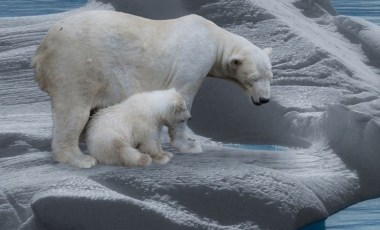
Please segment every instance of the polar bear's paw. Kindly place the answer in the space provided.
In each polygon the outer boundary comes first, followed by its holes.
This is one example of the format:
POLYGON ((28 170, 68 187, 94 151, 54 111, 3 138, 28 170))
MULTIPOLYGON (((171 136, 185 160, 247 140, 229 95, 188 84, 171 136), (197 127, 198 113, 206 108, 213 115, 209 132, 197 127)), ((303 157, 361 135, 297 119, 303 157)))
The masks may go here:
POLYGON ((56 161, 70 165, 75 167, 82 168, 90 168, 94 166, 97 162, 95 158, 89 155, 86 155, 82 153, 78 153, 74 154, 70 154, 64 155, 65 154, 58 155, 54 155, 53 157, 56 161))
POLYGON ((141 156, 137 164, 137 166, 143 167, 148 166, 152 163, 152 159, 150 155, 146 154, 141 154, 141 156))
POLYGON ((186 153, 202 153, 203 150, 202 149, 201 142, 198 140, 194 138, 188 138, 185 140, 177 140, 173 141, 172 146, 181 152, 186 153))
POLYGON ((83 154, 79 155, 78 155, 74 158, 73 165, 80 168, 90 168, 96 165, 97 162, 95 158, 91 156, 83 154))

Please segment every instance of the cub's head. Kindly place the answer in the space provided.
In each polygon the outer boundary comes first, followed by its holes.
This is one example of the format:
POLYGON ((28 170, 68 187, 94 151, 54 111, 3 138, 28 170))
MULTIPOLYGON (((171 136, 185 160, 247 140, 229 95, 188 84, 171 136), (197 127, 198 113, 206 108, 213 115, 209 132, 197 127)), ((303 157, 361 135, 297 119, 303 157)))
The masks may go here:
POLYGON ((167 92, 169 96, 168 108, 167 119, 167 123, 170 125, 174 125, 178 123, 185 122, 191 119, 191 115, 190 112, 187 108, 186 104, 181 94, 180 94, 173 88, 174 89, 167 90, 167 92))
POLYGON ((244 90, 246 94, 255 105, 260 105, 269 102, 270 98, 270 82, 273 76, 271 69, 270 56, 271 58, 272 48, 261 49, 253 45, 242 49, 238 52, 230 57, 228 61, 228 67, 231 77, 238 82, 238 83, 244 90))

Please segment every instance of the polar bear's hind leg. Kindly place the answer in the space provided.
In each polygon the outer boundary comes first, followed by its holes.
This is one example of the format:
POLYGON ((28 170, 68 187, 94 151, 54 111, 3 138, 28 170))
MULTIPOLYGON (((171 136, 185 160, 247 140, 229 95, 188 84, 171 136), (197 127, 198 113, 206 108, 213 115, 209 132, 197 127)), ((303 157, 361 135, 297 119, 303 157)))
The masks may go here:
POLYGON ((90 110, 90 106, 85 103, 80 103, 81 100, 73 95, 60 95, 54 94, 51 98, 53 118, 53 136, 52 147, 54 160, 81 168, 90 168, 96 164, 96 160, 91 156, 83 154, 78 146, 79 137, 89 118, 90 110))

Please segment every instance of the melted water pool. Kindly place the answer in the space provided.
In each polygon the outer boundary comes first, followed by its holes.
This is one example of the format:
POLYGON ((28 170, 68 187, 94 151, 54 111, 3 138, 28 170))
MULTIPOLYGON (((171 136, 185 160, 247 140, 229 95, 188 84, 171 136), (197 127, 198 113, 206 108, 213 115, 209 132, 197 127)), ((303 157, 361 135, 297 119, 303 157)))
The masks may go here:
POLYGON ((80 7, 84 5, 89 1, 86 0, 0 0, 0 17, 8 17, 31 16, 48 14, 64 12, 73 9, 80 7))
POLYGON ((283 146, 269 145, 258 145, 250 144, 252 145, 244 144, 224 144, 224 146, 229 147, 245 149, 252 150, 272 151, 283 151, 288 150, 288 148, 283 146))

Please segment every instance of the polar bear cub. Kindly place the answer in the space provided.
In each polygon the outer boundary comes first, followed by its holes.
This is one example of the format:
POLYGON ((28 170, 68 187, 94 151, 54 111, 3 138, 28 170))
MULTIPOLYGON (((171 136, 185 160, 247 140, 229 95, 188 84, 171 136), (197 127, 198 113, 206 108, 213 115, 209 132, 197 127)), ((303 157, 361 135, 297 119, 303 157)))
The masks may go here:
POLYGON ((190 119, 191 115, 187 108, 183 97, 174 89, 169 90, 155 91, 135 94, 119 104, 102 109, 97 112, 90 121, 87 133, 86 139, 89 152, 98 162, 112 165, 135 166, 148 166, 152 161, 161 164, 166 164, 173 155, 169 152, 163 151, 160 137, 163 126, 173 126, 190 119))

